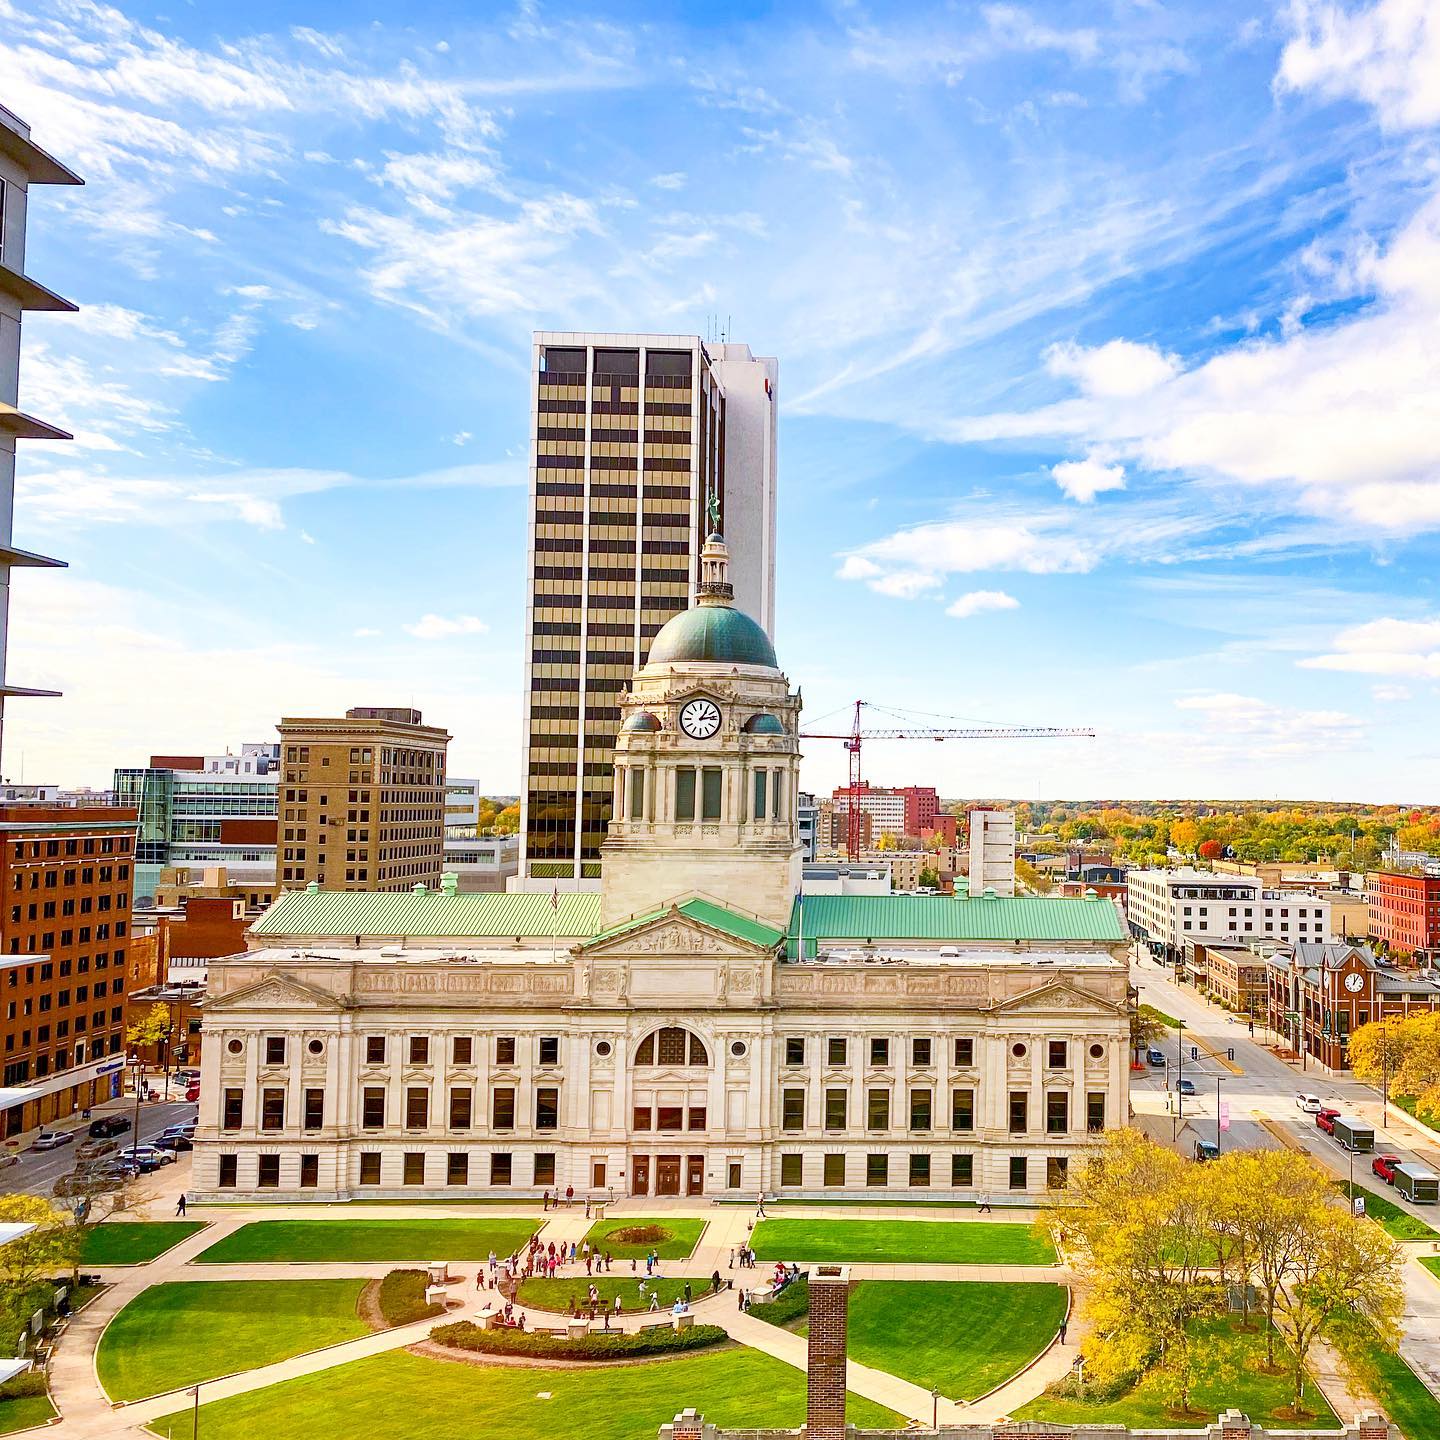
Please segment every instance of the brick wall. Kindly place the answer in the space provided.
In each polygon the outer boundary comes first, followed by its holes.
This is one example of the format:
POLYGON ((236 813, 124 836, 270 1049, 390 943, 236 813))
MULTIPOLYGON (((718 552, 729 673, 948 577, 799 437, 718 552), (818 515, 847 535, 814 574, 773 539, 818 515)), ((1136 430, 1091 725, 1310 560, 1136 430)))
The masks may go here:
POLYGON ((809 1283, 810 1304, 807 1355, 807 1440, 845 1440, 846 1369, 848 1268, 821 1265, 812 1270, 809 1283))

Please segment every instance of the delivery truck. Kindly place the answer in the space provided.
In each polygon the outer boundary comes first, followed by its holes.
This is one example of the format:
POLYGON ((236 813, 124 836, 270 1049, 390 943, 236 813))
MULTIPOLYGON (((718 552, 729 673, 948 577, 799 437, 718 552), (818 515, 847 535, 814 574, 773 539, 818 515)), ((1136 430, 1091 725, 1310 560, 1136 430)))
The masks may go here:
POLYGON ((1373 1127, 1357 1117, 1340 1115, 1334 1118, 1332 1133, 1334 1139, 1346 1149, 1354 1152, 1369 1153, 1373 1151, 1375 1138, 1373 1127))
POLYGON ((1440 1203, 1440 1177, 1418 1164, 1407 1163, 1396 1166, 1394 1172, 1394 1186, 1397 1193, 1417 1204, 1431 1204, 1440 1203))

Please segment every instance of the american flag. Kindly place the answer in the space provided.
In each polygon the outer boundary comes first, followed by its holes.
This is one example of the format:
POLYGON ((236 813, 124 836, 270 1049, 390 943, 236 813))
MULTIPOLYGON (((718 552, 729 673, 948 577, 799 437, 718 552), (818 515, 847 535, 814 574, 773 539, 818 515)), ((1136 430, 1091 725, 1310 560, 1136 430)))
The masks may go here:
POLYGON ((552 911, 558 911, 559 890, 557 881, 552 889, 551 902, 552 911))

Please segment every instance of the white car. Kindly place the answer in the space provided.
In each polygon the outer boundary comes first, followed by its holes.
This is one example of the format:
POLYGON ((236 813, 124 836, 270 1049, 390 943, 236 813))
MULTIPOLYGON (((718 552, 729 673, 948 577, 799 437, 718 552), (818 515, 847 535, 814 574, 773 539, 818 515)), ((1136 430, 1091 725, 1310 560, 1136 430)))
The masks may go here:
POLYGON ((1298 1108, 1307 1113, 1314 1114, 1319 1112, 1323 1106, 1319 1096, 1302 1092, 1296 1092, 1295 1101, 1298 1108))
POLYGON ((31 1144, 31 1149, 37 1151, 46 1151, 55 1149, 74 1142, 75 1136, 73 1132, 55 1131, 42 1131, 31 1144))

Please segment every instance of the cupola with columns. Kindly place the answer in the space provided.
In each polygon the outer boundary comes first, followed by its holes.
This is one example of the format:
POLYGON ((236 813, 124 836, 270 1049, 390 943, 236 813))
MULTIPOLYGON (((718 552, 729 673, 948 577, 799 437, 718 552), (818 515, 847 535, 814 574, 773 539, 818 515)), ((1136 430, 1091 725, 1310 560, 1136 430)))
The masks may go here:
POLYGON ((761 625, 734 607, 725 541, 712 532, 702 548, 696 602, 661 628, 629 691, 620 697, 622 721, 614 755, 614 813, 603 848, 602 927, 697 894, 783 930, 788 924, 802 869, 796 815, 799 757, 797 733, 801 701, 778 666, 773 646, 761 625))

